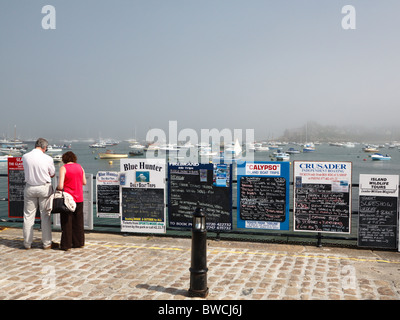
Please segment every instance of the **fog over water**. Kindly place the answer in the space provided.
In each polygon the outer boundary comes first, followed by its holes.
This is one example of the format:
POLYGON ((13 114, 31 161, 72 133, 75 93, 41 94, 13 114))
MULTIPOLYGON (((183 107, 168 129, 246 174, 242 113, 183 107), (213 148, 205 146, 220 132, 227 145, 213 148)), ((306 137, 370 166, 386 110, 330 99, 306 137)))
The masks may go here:
POLYGON ((190 128, 198 132, 202 129, 254 129, 256 139, 279 137, 288 129, 301 128, 311 122, 326 126, 358 126, 375 130, 389 140, 398 134, 400 90, 400 41, 398 37, 400 2, 396 0, 333 1, 205 0, 185 1, 181 0, 149 1, 100 0, 70 1, 51 0, 47 1, 1 1, 0 6, 0 36, 2 47, 0 58, 0 104, 4 114, 0 119, 0 137, 14 137, 14 132, 23 139, 33 139, 42 136, 52 139, 65 139, 110 137, 118 139, 135 138, 144 139, 150 128, 159 128, 168 133, 169 121, 177 121, 177 129, 190 128))

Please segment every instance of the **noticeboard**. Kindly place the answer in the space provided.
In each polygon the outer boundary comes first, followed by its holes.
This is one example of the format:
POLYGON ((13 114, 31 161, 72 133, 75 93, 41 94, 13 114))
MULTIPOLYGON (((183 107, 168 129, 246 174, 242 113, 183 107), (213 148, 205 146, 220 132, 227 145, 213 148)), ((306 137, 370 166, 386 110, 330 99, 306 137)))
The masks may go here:
POLYGON ((158 159, 121 159, 120 164, 120 201, 121 223, 121 232, 152 233, 166 233, 165 191, 165 161, 158 159))
MULTIPOLYGON (((25 178, 24 169, 23 164, 22 157, 9 157, 8 160, 8 218, 24 218, 24 200, 25 178)), ((38 209, 35 216, 35 219, 40 219, 40 210, 38 209)))
POLYGON ((289 196, 290 174, 290 164, 287 162, 244 162, 238 164, 237 178, 238 182, 237 195, 237 220, 238 228, 268 229, 281 230, 289 230, 289 196))
POLYGON ((305 161, 294 161, 294 206, 294 231, 341 233, 349 234, 351 231, 351 192, 352 162, 305 161))
POLYGON ((363 247, 393 249, 397 249, 398 217, 398 197, 399 175, 382 175, 360 174, 359 193, 358 246, 363 247))
POLYGON ((97 213, 97 217, 102 218, 120 218, 120 195, 119 174, 118 172, 104 171, 99 171, 96 176, 96 195, 97 213))
MULTIPOLYGON (((24 214, 24 200, 25 178, 22 157, 9 157, 8 160, 8 218, 23 218, 24 214)), ((40 211, 38 210, 36 214, 36 219, 40 219, 40 211)))
POLYGON ((170 164, 168 172, 169 191, 168 198, 168 208, 169 226, 174 227, 191 228, 192 224, 193 214, 199 204, 206 215, 206 228, 209 230, 232 230, 232 164, 170 164))

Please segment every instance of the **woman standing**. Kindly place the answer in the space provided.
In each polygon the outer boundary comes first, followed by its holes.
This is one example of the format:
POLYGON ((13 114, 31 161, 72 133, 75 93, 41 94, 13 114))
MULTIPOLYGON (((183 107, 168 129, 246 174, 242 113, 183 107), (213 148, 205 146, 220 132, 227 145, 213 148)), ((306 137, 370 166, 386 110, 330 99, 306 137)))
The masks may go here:
POLYGON ((79 248, 84 246, 84 230, 83 207, 83 185, 86 185, 86 181, 84 169, 78 164, 76 155, 73 152, 69 151, 62 155, 62 160, 64 164, 59 171, 59 181, 57 189, 62 190, 70 194, 76 203, 76 209, 74 213, 61 213, 61 227, 62 231, 60 249, 66 251, 72 248, 79 248))

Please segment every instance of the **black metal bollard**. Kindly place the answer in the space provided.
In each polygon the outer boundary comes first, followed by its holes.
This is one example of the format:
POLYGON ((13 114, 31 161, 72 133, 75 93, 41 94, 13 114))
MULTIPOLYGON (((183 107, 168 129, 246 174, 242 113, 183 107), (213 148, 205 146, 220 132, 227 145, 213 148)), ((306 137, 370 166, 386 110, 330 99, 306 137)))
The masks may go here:
POLYGON ((192 235, 191 262, 190 273, 190 282, 189 297, 199 297, 203 298, 207 297, 209 290, 207 286, 207 274, 208 270, 207 265, 207 242, 206 219, 205 215, 202 209, 198 206, 193 216, 192 235))

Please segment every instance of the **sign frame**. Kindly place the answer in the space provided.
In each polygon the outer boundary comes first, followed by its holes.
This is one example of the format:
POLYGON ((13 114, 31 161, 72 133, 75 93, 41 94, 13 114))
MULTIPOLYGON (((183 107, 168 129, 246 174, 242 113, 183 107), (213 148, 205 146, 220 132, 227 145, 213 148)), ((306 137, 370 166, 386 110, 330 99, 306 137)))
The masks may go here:
MULTIPOLYGON (((166 173, 166 163, 164 159, 120 159, 120 210, 121 232, 146 233, 166 233, 166 216, 165 187, 166 181, 165 177, 166 173), (154 219, 136 216, 132 217, 126 217, 124 213, 124 194, 130 190, 133 191, 140 189, 142 193, 152 189, 157 194, 162 192, 162 216, 161 221, 154 221, 154 219)), ((156 204, 152 209, 159 210, 160 204, 156 204)))
POLYGON ((199 201, 202 208, 206 216, 206 229, 213 232, 233 230, 232 215, 232 164, 224 163, 194 163, 185 164, 179 163, 170 163, 168 166, 168 215, 169 227, 178 228, 192 228, 192 214, 195 212, 197 205, 196 201, 199 201), (179 195, 171 193, 173 189, 171 185, 174 183, 179 184, 181 179, 178 175, 185 176, 198 176, 199 181, 195 181, 200 185, 205 187, 201 191, 205 193, 202 196, 189 187, 178 191, 179 195), (217 209, 214 204, 207 202, 210 196, 206 195, 219 190, 224 190, 218 196, 222 196, 226 188, 228 195, 226 206, 222 205, 217 209), (177 202, 182 201, 182 196, 186 198, 182 212, 173 212, 173 208, 175 207, 177 202), (228 219, 210 219, 207 215, 217 216, 221 217, 221 214, 216 213, 218 210, 225 211, 228 219), (191 200, 186 197, 193 193, 198 200, 191 200), (173 215, 181 215, 180 219, 176 219, 173 215), (177 172, 172 172, 173 169, 177 172), (212 182, 210 177, 212 175, 212 182))
POLYGON ((399 175, 371 174, 360 174, 359 179, 359 206, 358 219, 357 242, 359 247, 371 248, 394 249, 399 248, 398 242, 399 238, 399 175), (364 232, 376 233, 381 231, 381 234, 385 232, 390 232, 389 229, 392 228, 392 239, 388 238, 386 244, 391 240, 395 244, 390 246, 382 245, 383 241, 372 236, 373 238, 369 245, 367 239, 361 239, 360 233, 362 228, 367 230, 364 232), (387 217, 389 211, 377 209, 383 204, 386 207, 390 206, 394 197, 395 201, 396 216, 393 218, 387 217), (364 218, 368 221, 368 217, 364 217, 364 210, 362 207, 362 201, 369 205, 365 213, 365 216, 371 216, 372 213, 377 213, 376 218, 369 223, 361 223, 364 218), (394 220, 395 224, 384 224, 382 223, 390 221, 390 219, 394 220), (382 227, 386 228, 386 231, 378 230, 382 227), (382 215, 377 215, 382 213, 382 215))
POLYGON ((253 162, 242 162, 237 164, 237 228, 252 229, 279 230, 289 230, 289 222, 290 218, 289 214, 290 200, 290 162, 265 162, 255 161, 253 162), (284 220, 280 222, 276 221, 260 220, 243 220, 241 217, 241 210, 242 206, 241 203, 242 199, 241 195, 242 177, 267 178, 272 178, 285 179, 285 187, 284 220))
MULTIPOLYGON (((318 161, 296 160, 293 163, 293 231, 298 232, 331 233, 344 234, 351 234, 352 201, 352 161, 318 161), (324 190, 320 194, 348 194, 345 198, 349 202, 341 204, 348 209, 335 215, 330 215, 327 207, 341 205, 339 197, 331 202, 335 204, 329 203, 329 198, 325 196, 324 208, 327 213, 323 213, 321 209, 317 207, 318 213, 301 213, 296 209, 307 209, 307 204, 297 203, 297 190, 303 187, 303 185, 310 186, 315 185, 318 189, 318 186, 322 187, 332 190, 324 190), (307 221, 306 228, 298 228, 299 221, 307 221), (348 225, 343 227, 348 231, 339 231, 340 226, 345 221, 348 225), (338 226, 336 231, 334 225, 338 226), (341 214, 347 214, 342 217, 341 214)), ((335 209, 337 213, 340 209, 335 209)), ((314 194, 320 193, 316 192, 314 194)))
POLYGON ((119 172, 111 171, 99 171, 96 176, 96 210, 98 218, 120 218, 120 191, 119 189, 120 185, 119 172), (106 212, 100 211, 101 207, 99 199, 99 188, 101 186, 105 186, 116 187, 118 196, 118 203, 117 208, 118 206, 117 212, 109 211, 106 212))
MULTIPOLYGON (((11 178, 10 171, 22 171, 23 176, 24 174, 24 170, 22 157, 10 157, 7 159, 8 185, 8 217, 11 218, 24 218, 24 197, 25 181, 23 181, 22 194, 21 193, 22 199, 23 200, 16 201, 12 201, 11 190, 10 186, 11 178), (22 208, 17 210, 21 210, 21 216, 16 213, 12 212, 14 208, 12 208, 14 203, 17 207, 21 207, 22 208), (13 204, 10 203, 13 202, 13 204)), ((40 220, 40 213, 39 208, 36 213, 35 218, 36 220, 40 220)))

